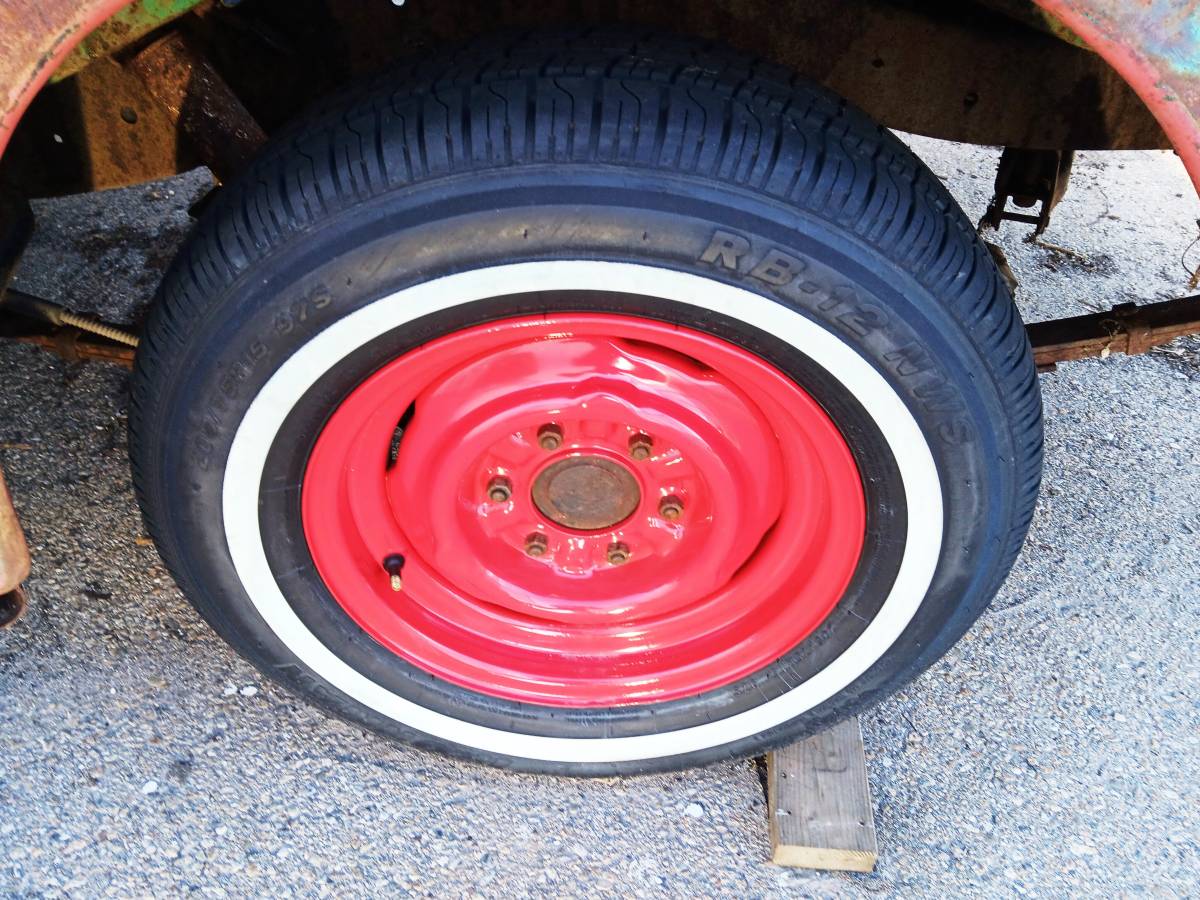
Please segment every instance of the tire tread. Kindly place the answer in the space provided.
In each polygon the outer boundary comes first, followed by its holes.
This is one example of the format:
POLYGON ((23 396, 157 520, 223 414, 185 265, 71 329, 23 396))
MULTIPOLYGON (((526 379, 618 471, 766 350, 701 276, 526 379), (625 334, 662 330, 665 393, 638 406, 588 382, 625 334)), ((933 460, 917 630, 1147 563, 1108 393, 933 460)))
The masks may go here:
MULTIPOLYGON (((134 480, 151 533, 170 564, 178 557, 166 522, 159 518, 165 487, 151 481, 161 427, 168 412, 163 384, 196 327, 246 268, 331 215, 369 197, 454 173, 529 164, 579 162, 684 172, 719 180, 799 207, 845 229, 896 261, 937 298, 978 350, 982 376, 990 380, 1006 406, 1016 475, 1002 557, 983 596, 994 594, 1021 548, 1037 499, 1042 457, 1041 404, 1029 342, 1011 295, 975 230, 944 187, 900 140, 839 97, 775 65, 705 42, 622 27, 487 36, 433 59, 413 62, 321 101, 302 121, 283 130, 263 155, 216 199, 166 277, 151 312, 133 380, 130 417, 134 480)), ((170 566, 190 597, 199 594, 185 572, 170 566)))

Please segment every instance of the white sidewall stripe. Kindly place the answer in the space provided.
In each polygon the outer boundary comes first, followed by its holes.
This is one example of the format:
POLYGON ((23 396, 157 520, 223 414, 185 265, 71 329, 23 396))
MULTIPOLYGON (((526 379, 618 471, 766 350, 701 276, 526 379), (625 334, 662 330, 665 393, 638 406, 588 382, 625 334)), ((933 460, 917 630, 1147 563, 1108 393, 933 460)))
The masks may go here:
POLYGON ((233 564, 252 603, 274 633, 314 673, 362 705, 414 729, 470 748, 522 758, 573 763, 606 763, 667 757, 729 743, 775 727, 829 699, 869 669, 900 636, 927 594, 939 557, 943 526, 941 487, 928 443, 902 399, 866 360, 837 336, 789 308, 760 295, 693 274, 627 263, 573 260, 520 263, 458 273, 407 288, 361 308, 315 336, 284 363, 253 400, 234 437, 223 483, 224 528, 233 564), (512 293, 554 290, 598 290, 660 297, 740 320, 792 344, 838 379, 861 404, 885 436, 900 471, 908 507, 908 530, 902 560, 894 583, 879 612, 851 646, 819 673, 777 698, 723 719, 668 732, 616 738, 561 738, 513 733, 471 723, 420 706, 386 689, 342 661, 312 633, 289 606, 271 572, 262 541, 258 503, 266 456, 288 414, 319 378, 349 354, 380 335, 416 319, 466 303, 512 293))

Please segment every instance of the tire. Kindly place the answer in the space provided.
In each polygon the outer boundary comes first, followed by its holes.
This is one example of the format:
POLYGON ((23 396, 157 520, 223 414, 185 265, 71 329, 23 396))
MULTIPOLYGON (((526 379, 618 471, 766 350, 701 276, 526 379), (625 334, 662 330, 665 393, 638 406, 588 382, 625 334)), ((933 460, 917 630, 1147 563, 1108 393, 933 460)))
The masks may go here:
POLYGON ((819 730, 884 698, 939 658, 978 617, 1005 577, 1027 532, 1041 472, 1041 407, 1030 349, 1013 301, 973 228, 936 178, 895 137, 834 96, 776 67, 693 41, 616 30, 491 39, 392 74, 328 104, 285 134, 212 205, 166 278, 136 361, 131 420, 135 482, 148 527, 176 580, 209 624, 263 672, 339 716, 418 746, 513 769, 583 775, 647 772, 753 754, 819 730), (567 466, 565 481, 541 467, 553 458, 567 466), (595 423, 572 405, 586 393, 595 423))

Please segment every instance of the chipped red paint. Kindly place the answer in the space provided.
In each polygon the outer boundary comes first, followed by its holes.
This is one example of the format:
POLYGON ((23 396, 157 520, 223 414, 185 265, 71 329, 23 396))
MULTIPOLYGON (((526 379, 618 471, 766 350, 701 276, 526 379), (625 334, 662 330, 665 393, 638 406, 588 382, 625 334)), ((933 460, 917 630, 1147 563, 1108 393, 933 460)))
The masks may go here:
POLYGON ((2 154, 14 129, 33 98, 75 46, 87 35, 118 11, 129 4, 129 0, 4 0, 0 5, 0 33, 3 37, 0 49, 0 154, 2 154))
POLYGON ((1200 0, 1034 0, 1048 14, 1058 20, 1107 61, 1140 96, 1160 124, 1182 160, 1196 187, 1200 192, 1200 0))

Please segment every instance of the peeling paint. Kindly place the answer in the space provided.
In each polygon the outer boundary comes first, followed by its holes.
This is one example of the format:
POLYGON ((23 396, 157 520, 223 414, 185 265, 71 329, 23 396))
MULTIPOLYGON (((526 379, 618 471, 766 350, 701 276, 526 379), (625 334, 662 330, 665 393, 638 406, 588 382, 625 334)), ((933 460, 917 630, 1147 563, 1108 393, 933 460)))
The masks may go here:
POLYGON ((1200 0, 1034 0, 1042 9, 1076 34, 1111 64, 1139 95, 1160 123, 1184 163, 1195 186, 1200 192, 1200 0))
POLYGON ((141 0, 119 11, 82 40, 66 58, 52 76, 50 81, 59 81, 74 74, 94 61, 109 56, 149 33, 183 15, 206 0, 141 0))
POLYGON ((36 93, 82 37, 88 34, 127 4, 128 0, 11 0, 0 3, 0 35, 4 35, 4 51, 0 56, 0 153, 4 151, 13 130, 36 93))

